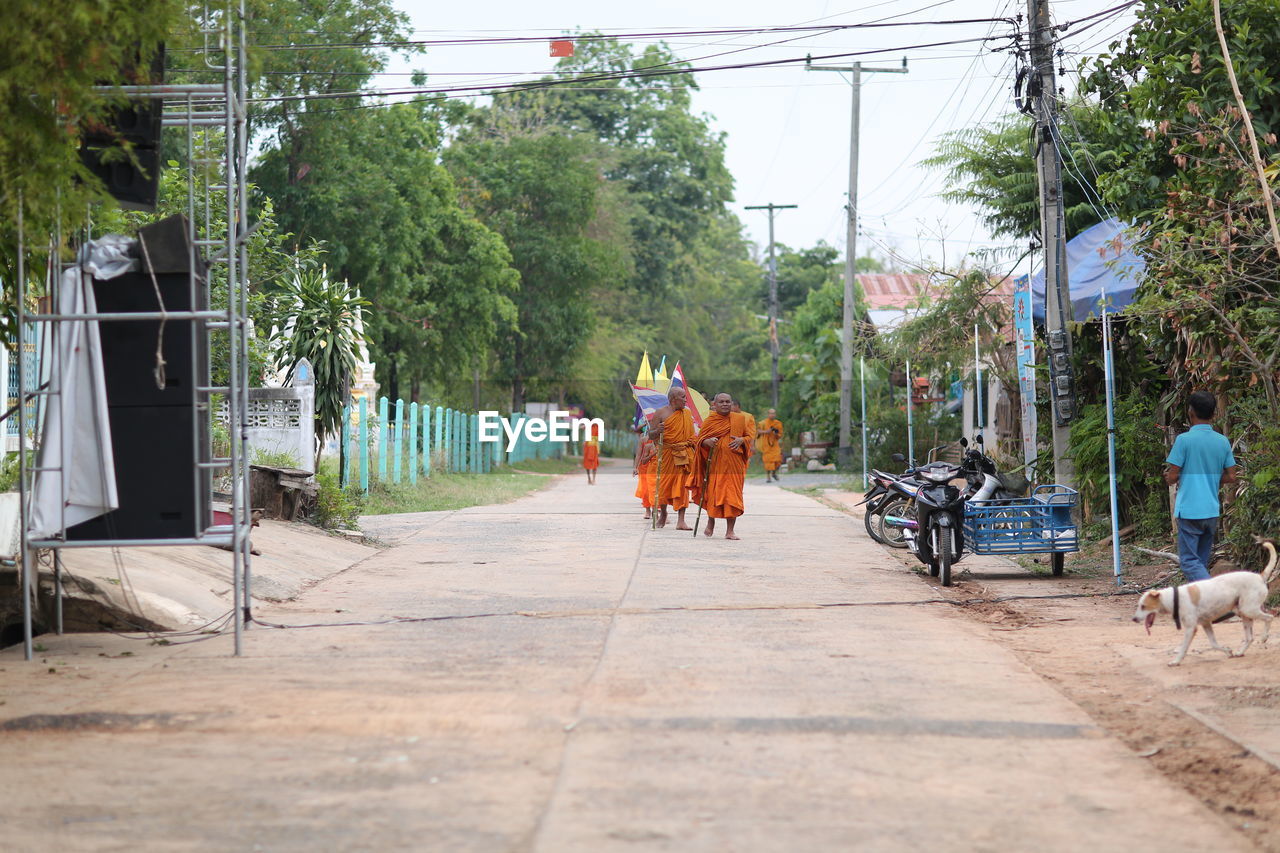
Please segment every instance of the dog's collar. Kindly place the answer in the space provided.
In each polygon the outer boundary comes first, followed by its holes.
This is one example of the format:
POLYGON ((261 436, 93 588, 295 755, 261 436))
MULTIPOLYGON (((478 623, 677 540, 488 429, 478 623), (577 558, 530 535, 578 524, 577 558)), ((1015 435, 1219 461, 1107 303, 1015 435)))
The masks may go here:
POLYGON ((1179 597, 1178 593, 1180 588, 1177 584, 1173 588, 1173 605, 1172 614, 1173 620, 1177 629, 1181 630, 1179 597))

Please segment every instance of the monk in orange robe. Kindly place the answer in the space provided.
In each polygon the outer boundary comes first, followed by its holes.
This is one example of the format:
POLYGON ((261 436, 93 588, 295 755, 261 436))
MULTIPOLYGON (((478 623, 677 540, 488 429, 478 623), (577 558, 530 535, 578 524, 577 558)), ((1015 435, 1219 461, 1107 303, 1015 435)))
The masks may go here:
POLYGON ((766 474, 766 482, 779 480, 777 472, 782 462, 781 442, 784 432, 782 422, 776 418, 776 410, 771 408, 767 410, 766 417, 759 425, 757 432, 759 445, 766 474))
POLYGON ((684 519, 689 502, 689 493, 694 481, 694 469, 696 457, 694 420, 686 405, 686 394, 683 388, 675 387, 668 393, 668 404, 655 412, 650 433, 655 436, 659 446, 657 505, 659 513, 656 526, 663 527, 667 523, 669 505, 678 512, 676 530, 692 531, 684 519))
POLYGON ((600 438, 598 428, 590 427, 588 431, 588 436, 584 442, 582 456, 582 465, 586 471, 589 485, 594 485, 596 475, 599 465, 599 448, 600 438))
POLYGON ((657 451, 656 445, 641 429, 638 433, 638 442, 633 467, 633 475, 638 477, 638 483, 635 493, 636 498, 640 498, 645 509, 644 518, 651 519, 651 508, 654 502, 656 486, 654 468, 657 451))
POLYGON ((705 418, 698 435, 699 473, 695 496, 699 504, 707 511, 708 520, 704 535, 712 537, 716 518, 726 519, 726 539, 739 540, 734 530, 736 520, 745 510, 743 491, 747 467, 752 451, 752 439, 745 416, 740 412, 732 412, 733 400, 726 392, 715 395, 712 404, 713 412, 705 418))

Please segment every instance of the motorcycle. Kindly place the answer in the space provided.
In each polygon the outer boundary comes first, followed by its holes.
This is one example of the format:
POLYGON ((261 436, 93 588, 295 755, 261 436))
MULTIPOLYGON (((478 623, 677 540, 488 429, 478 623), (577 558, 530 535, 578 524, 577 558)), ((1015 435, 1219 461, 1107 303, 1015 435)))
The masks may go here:
MULTIPOLYGON (((914 511, 914 502, 893 490, 893 483, 902 479, 910 479, 916 469, 908 466, 900 476, 872 468, 869 474, 870 485, 860 505, 865 505, 864 524, 868 534, 874 540, 889 547, 900 548, 909 547, 900 527, 884 525, 884 520, 887 515, 899 517, 912 515, 914 511)), ((897 463, 906 463, 906 457, 900 453, 894 453, 891 458, 897 463)), ((945 446, 930 449, 928 458, 941 449, 945 446)))
POLYGON ((900 529, 910 550, 944 586, 951 586, 951 568, 965 554, 964 519, 966 501, 972 500, 1006 500, 1018 497, 1009 479, 999 474, 993 461, 986 455, 983 440, 980 434, 972 447, 964 437, 960 442, 965 454, 960 465, 943 462, 932 462, 914 470, 912 478, 895 481, 891 489, 903 498, 914 501, 914 518, 886 512, 883 523, 886 527, 900 529), (967 481, 964 489, 954 485, 953 481, 962 477, 967 481))
POLYGON ((972 492, 967 488, 963 490, 951 482, 965 474, 962 466, 940 461, 930 463, 915 470, 913 480, 894 482, 894 491, 915 501, 915 519, 907 519, 896 516, 886 516, 884 524, 902 529, 909 549, 929 570, 931 576, 938 577, 943 586, 951 586, 951 568, 964 554, 963 520, 965 499, 972 492))

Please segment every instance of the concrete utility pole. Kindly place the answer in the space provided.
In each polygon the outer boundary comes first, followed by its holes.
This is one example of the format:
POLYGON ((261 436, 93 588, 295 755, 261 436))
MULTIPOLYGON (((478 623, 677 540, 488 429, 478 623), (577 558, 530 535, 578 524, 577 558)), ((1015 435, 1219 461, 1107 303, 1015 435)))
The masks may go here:
POLYGON ((806 70, 847 72, 851 74, 852 97, 847 219, 847 242, 844 281, 841 364, 840 417, 837 463, 840 470, 848 470, 852 465, 851 426, 853 356, 853 313, 855 297, 857 226, 857 202, 860 114, 861 73, 908 73, 906 57, 899 68, 887 68, 863 67, 859 61, 847 66, 819 66, 806 62, 806 70))
POLYGON ((1053 125, 1057 108, 1057 89, 1053 63, 1053 35, 1047 0, 1028 0, 1029 37, 1032 72, 1028 78, 1028 96, 1034 100, 1036 124, 1036 160, 1041 202, 1041 230, 1045 259, 1045 309, 1051 396, 1054 416, 1053 439, 1054 481, 1075 489, 1075 471, 1069 448, 1070 424, 1077 415, 1071 364, 1071 341, 1068 323, 1072 320, 1067 271, 1060 153, 1055 142, 1053 125))
POLYGON ((769 215, 769 333, 772 362, 772 407, 776 409, 779 401, 779 343, 777 326, 778 322, 778 301, 776 260, 774 254, 774 215, 776 210, 793 209, 798 205, 776 205, 771 203, 766 205, 754 206, 746 206, 746 210, 767 210, 769 215))

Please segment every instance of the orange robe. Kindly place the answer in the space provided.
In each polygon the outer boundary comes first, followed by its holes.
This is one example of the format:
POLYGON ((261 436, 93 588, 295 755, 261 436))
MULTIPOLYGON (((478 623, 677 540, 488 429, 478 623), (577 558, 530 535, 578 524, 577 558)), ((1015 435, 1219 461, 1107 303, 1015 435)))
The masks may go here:
POLYGON ((778 429, 777 435, 767 432, 759 436, 759 444, 763 464, 766 471, 773 471, 778 469, 782 462, 781 440, 784 434, 782 422, 775 418, 767 418, 759 424, 761 430, 778 429))
POLYGON ((637 459, 638 484, 634 495, 641 500, 644 508, 651 508, 654 503, 656 485, 654 477, 656 450, 655 444, 647 438, 642 438, 637 459))
POLYGON ((744 513, 743 489, 748 462, 752 452, 752 442, 744 413, 732 413, 725 415, 714 412, 705 418, 698 436, 698 479, 695 486, 695 499, 707 512, 711 518, 736 518, 744 513), (741 437, 745 440, 736 450, 729 447, 729 439, 741 437), (719 439, 714 451, 701 443, 708 438, 719 439), (701 494, 704 477, 706 481, 706 495, 701 494), (707 475, 708 462, 711 470, 707 475))
POLYGON ((747 420, 747 430, 753 446, 753 454, 755 451, 755 446, 758 442, 757 422, 753 414, 743 411, 741 412, 747 420))
POLYGON ((582 465, 585 470, 596 470, 599 466, 599 446, 600 440, 599 431, 593 429, 589 434, 583 444, 582 453, 582 465))
POLYGON ((669 505, 679 511, 689 505, 689 491, 693 484, 696 455, 694 444, 696 437, 692 415, 686 408, 669 414, 663 424, 658 471, 658 506, 669 505))

